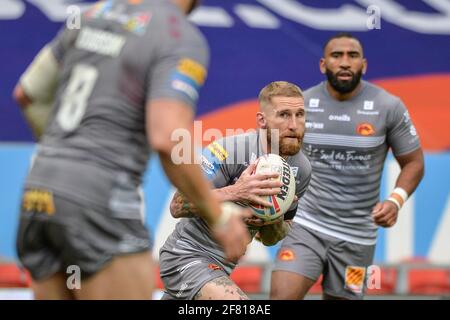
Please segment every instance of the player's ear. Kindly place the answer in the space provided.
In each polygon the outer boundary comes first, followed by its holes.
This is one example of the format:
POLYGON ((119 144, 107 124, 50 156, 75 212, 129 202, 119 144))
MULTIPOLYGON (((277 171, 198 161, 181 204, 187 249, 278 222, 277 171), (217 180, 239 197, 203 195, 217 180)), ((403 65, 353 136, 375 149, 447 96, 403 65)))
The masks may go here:
POLYGON ((365 74, 367 70, 368 62, 367 64, 367 59, 365 58, 363 58, 363 63, 362 74, 365 74))
POLYGON ((325 60, 324 58, 321 58, 319 62, 319 67, 322 74, 325 74, 326 73, 326 69, 325 60))
POLYGON ((262 112, 257 112, 256 116, 257 122, 258 127, 264 129, 267 127, 267 122, 265 116, 266 115, 262 112))

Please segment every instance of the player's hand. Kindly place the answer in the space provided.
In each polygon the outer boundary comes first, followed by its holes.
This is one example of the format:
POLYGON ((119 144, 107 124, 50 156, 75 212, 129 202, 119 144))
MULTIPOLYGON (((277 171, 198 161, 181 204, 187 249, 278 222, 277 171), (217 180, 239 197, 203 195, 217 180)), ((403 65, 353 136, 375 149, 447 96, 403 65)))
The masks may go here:
POLYGON ((256 163, 249 165, 232 187, 233 192, 236 200, 245 204, 253 203, 268 207, 273 206, 270 202, 261 198, 261 196, 268 196, 275 195, 281 192, 282 182, 278 180, 279 174, 275 173, 261 174, 252 174, 256 168, 256 163))
POLYGON ((396 223, 398 216, 398 208, 393 202, 386 200, 387 201, 377 203, 377 204, 372 211, 372 215, 376 224, 385 228, 392 227, 396 223))
POLYGON ((245 254, 247 245, 251 242, 249 233, 246 226, 243 221, 245 218, 249 218, 253 215, 250 209, 242 208, 236 205, 222 205, 223 210, 228 210, 228 213, 223 212, 221 213, 229 215, 225 223, 214 226, 211 229, 215 238, 222 247, 228 259, 233 262, 237 262, 239 258, 245 254))

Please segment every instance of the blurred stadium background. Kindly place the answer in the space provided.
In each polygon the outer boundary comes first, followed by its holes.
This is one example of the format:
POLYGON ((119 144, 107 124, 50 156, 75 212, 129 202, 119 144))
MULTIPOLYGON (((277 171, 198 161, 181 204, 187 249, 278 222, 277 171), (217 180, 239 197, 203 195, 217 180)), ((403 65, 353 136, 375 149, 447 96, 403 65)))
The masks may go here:
MULTIPOLYGON (((198 109, 198 118, 203 120, 203 128, 252 128, 255 123, 256 96, 263 86, 274 80, 286 80, 296 83, 305 89, 324 79, 317 69, 324 41, 338 31, 351 31, 362 40, 369 66, 366 78, 401 97, 408 107, 420 136, 426 155, 426 175, 418 189, 401 212, 399 221, 394 228, 387 230, 380 229, 375 258, 375 264, 381 267, 381 288, 370 292, 369 298, 422 298, 437 299, 450 297, 450 135, 448 130, 450 119, 450 0, 207 0, 191 17, 209 39, 212 55, 210 73, 206 85, 203 89, 198 109), (371 30, 366 26, 371 13, 366 10, 372 5, 381 10, 381 28, 371 30)), ((34 148, 33 138, 11 96, 15 83, 40 48, 53 37, 68 16, 67 6, 74 4, 83 7, 93 1, 47 0, 0 0, 0 59, 2 63, 0 77, 0 299, 17 298, 31 298, 28 275, 18 268, 15 250, 15 236, 21 186, 34 148)), ((159 248, 175 224, 168 211, 168 204, 174 191, 164 176, 157 158, 152 158, 146 178, 145 190, 147 205, 146 222, 152 230, 155 240, 154 254, 156 259, 159 248)), ((271 263, 278 246, 268 248, 253 242, 241 265, 232 276, 251 297, 267 298, 271 263)), ((383 175, 382 198, 391 190, 398 170, 390 155, 383 175)), ((320 286, 315 286, 310 297, 317 298, 320 293, 320 286)))

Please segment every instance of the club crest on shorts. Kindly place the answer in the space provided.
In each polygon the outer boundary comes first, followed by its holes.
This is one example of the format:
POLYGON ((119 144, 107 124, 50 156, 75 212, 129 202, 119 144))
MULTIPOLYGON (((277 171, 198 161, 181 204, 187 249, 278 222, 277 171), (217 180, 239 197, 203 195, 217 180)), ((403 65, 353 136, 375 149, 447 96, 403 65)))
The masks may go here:
POLYGON ((347 266, 345 270, 345 289, 347 289, 353 292, 358 293, 362 293, 364 284, 365 274, 366 271, 364 267, 352 266, 347 266))
POLYGON ((290 249, 282 249, 279 251, 278 258, 279 260, 284 261, 292 261, 295 259, 295 255, 293 251, 290 249))
POLYGON ((36 189, 32 189, 26 191, 23 196, 22 203, 22 209, 27 212, 31 212, 44 213, 48 215, 53 215, 55 212, 55 208, 52 191, 36 189))

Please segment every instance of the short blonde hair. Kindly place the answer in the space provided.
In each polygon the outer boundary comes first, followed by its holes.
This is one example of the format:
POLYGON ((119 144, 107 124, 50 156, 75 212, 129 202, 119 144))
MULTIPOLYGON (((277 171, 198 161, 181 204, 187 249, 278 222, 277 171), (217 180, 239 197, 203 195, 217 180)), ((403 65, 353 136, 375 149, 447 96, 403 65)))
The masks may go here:
POLYGON ((298 97, 303 98, 303 94, 301 89, 297 85, 284 81, 274 81, 265 86, 260 92, 258 97, 260 106, 264 107, 272 103, 271 99, 276 96, 289 97, 298 97))

